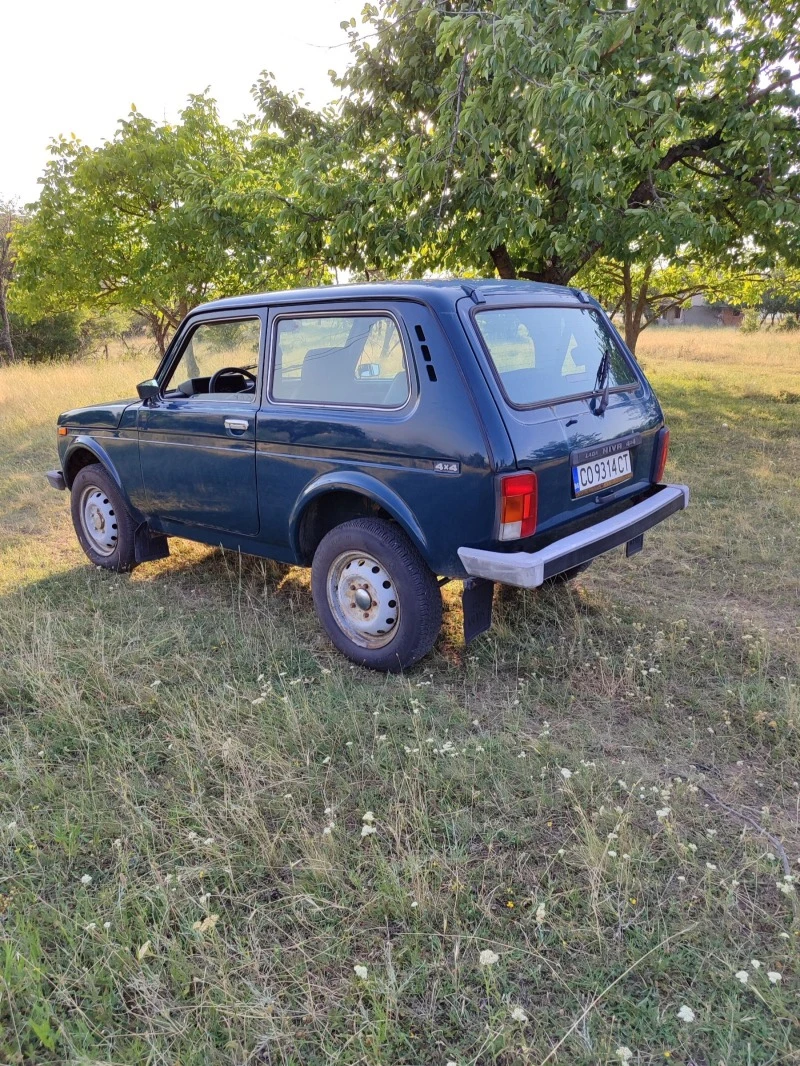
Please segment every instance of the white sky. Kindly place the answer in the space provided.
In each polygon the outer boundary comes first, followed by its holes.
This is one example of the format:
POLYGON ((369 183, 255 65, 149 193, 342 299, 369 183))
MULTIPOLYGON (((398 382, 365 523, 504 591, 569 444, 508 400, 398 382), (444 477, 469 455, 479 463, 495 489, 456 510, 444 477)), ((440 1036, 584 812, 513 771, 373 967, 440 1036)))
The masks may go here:
POLYGON ((149 118, 174 120, 189 95, 210 87, 225 122, 256 110, 249 90, 262 70, 271 70, 283 90, 304 89, 311 104, 320 106, 335 96, 326 71, 343 72, 350 55, 340 21, 360 14, 362 0, 131 0, 4 0, 2 20, 2 62, 6 101, 0 157, 0 199, 17 198, 24 203, 38 198, 37 180, 48 159, 49 138, 74 132, 81 140, 93 146, 113 136, 118 119, 126 116, 132 103, 149 118))

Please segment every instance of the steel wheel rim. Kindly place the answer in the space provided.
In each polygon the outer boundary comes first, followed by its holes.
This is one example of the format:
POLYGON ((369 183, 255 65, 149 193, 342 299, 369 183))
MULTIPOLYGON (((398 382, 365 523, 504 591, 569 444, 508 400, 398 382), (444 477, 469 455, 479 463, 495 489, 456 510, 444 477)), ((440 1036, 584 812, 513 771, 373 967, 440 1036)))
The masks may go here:
POLYGON ((378 649, 387 645, 396 634, 400 616, 400 605, 394 581, 384 565, 367 553, 348 551, 338 555, 329 568, 327 582, 327 599, 332 614, 339 628, 349 640, 363 648, 378 649))
POLYGON ((83 488, 79 504, 79 512, 82 530, 94 551, 103 556, 111 556, 117 548, 119 535, 117 517, 111 500, 103 490, 93 484, 83 488))

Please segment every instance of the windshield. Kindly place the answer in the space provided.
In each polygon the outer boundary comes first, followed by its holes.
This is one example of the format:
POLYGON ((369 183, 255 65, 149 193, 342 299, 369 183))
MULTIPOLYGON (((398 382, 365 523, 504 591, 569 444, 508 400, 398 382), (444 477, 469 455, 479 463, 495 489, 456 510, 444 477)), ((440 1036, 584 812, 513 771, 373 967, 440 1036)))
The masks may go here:
POLYGON ((602 391, 607 388, 636 383, 634 373, 599 314, 595 310, 584 308, 520 307, 482 310, 475 313, 475 321, 509 400, 514 404, 522 406, 602 391))

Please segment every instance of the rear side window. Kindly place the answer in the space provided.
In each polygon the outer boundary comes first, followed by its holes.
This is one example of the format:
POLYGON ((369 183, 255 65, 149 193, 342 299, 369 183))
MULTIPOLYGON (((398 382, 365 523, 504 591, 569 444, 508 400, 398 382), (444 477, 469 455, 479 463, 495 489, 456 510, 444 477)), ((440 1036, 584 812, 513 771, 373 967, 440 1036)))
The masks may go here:
POLYGON ((350 315, 312 315, 282 316, 277 323, 271 394, 274 399, 288 402, 377 407, 403 407, 410 394, 407 361, 399 330, 393 318, 385 314, 354 314, 350 315))
POLYGON ((608 383, 609 388, 634 384, 636 379, 632 369, 600 315, 594 310, 582 308, 522 307, 479 311, 475 315, 476 324, 507 396, 513 404, 524 406, 593 393, 599 388, 599 373, 605 358, 609 360, 608 383))

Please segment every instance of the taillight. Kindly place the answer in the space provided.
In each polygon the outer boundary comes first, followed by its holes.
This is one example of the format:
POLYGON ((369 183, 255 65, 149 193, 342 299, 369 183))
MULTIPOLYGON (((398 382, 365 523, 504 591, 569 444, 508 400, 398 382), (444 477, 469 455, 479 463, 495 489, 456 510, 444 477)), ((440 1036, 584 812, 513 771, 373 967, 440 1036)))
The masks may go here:
POLYGON ((536 473, 522 473, 501 477, 501 484, 499 539, 504 541, 521 539, 530 536, 535 532, 537 520, 538 490, 536 473))
POLYGON ((655 452, 654 482, 659 484, 662 480, 668 456, 670 439, 670 432, 667 427, 663 427, 659 432, 655 452))

